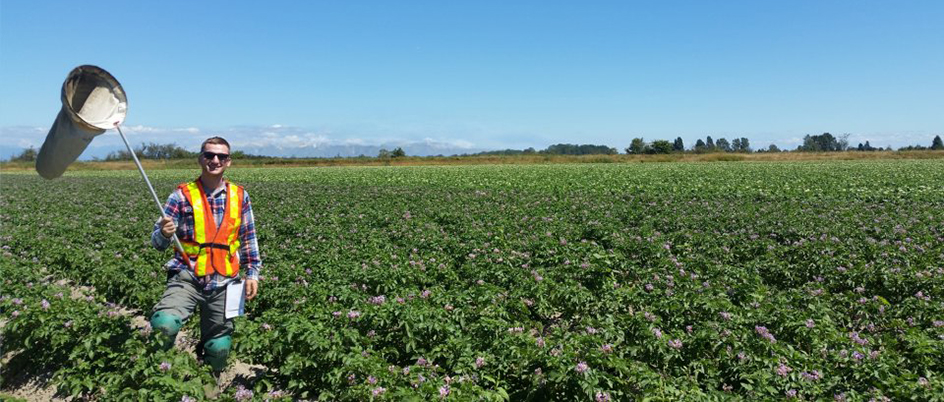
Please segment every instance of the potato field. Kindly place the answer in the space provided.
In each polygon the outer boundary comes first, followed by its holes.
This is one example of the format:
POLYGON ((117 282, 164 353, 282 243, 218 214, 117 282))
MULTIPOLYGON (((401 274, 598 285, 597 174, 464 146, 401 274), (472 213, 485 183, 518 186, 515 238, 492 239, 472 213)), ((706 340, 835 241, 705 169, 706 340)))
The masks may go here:
MULTIPOLYGON (((239 169, 237 159, 226 177, 249 190, 264 261, 258 297, 247 303, 247 316, 238 318, 231 361, 251 365, 253 372, 228 385, 219 400, 510 400, 514 401, 727 400, 944 400, 944 162, 938 160, 592 164, 496 166, 290 168, 239 169)), ((164 289, 169 252, 154 251, 149 239, 158 212, 139 174, 131 171, 72 171, 50 182, 32 172, 0 174, 0 315, 4 393, 28 378, 45 376, 61 397, 106 401, 150 400, 201 401, 213 378, 184 345, 166 352, 159 350, 146 320, 164 289)), ((177 185, 199 175, 197 164, 191 170, 156 170, 148 172, 162 201, 177 185)), ((197 337, 199 314, 184 326, 190 337, 197 337)))

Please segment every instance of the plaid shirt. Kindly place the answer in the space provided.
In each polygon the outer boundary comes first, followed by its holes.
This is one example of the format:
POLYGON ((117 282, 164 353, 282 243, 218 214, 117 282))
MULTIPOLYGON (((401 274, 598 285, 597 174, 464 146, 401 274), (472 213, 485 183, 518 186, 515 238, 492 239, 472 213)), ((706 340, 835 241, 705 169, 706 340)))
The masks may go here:
MULTIPOLYGON (((249 195, 247 191, 243 191, 244 195, 240 224, 238 234, 241 244, 238 251, 239 255, 240 268, 246 275, 246 279, 258 279, 261 266, 261 262, 249 195)), ((194 220, 192 207, 180 189, 175 189, 168 199, 164 207, 164 214, 172 219, 177 226, 176 234, 178 239, 193 241, 194 235, 194 220)), ((207 200, 218 228, 223 219, 227 198, 226 185, 215 190, 212 194, 207 194, 207 200)), ((160 227, 156 222, 151 238, 153 246, 159 250, 163 250, 171 246, 172 240, 164 237, 160 231, 160 227)), ((235 279, 215 273, 209 277, 204 290, 212 290, 223 286, 235 279)), ((164 266, 170 271, 178 271, 184 268, 194 274, 179 252, 175 252, 175 256, 164 266)), ((196 256, 190 256, 195 260, 196 256)))

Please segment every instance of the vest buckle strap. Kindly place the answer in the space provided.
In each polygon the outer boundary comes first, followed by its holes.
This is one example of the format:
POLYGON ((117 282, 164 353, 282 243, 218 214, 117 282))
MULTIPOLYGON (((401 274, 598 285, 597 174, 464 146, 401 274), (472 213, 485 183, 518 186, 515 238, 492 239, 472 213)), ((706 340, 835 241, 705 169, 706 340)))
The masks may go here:
POLYGON ((202 243, 198 246, 202 249, 203 248, 211 248, 224 250, 228 252, 230 251, 230 246, 225 244, 217 243, 202 243))

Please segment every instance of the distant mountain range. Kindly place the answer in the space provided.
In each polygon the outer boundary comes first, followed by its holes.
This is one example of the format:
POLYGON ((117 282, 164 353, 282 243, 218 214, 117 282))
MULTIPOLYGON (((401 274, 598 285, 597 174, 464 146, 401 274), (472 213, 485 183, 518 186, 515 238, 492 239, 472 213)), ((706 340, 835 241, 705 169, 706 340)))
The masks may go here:
MULTIPOLYGON (((390 143, 378 145, 356 144, 342 144, 294 147, 259 146, 255 147, 250 146, 239 149, 247 154, 277 157, 320 158, 369 156, 376 157, 381 149, 393 150, 400 146, 408 156, 425 156, 470 154, 484 151, 487 149, 455 147, 448 144, 431 142, 410 142, 390 143)), ((122 146, 95 146, 94 141, 82 154, 79 159, 84 160, 102 159, 112 152, 126 150, 122 146)), ((12 156, 20 154, 25 148, 7 145, 0 145, 0 160, 8 160, 12 156)))
POLYGON ((468 154, 484 151, 484 149, 474 148, 461 148, 442 143, 428 142, 404 142, 400 143, 390 143, 378 145, 356 144, 339 144, 297 147, 281 147, 271 146, 255 147, 249 146, 241 149, 248 154, 283 157, 318 158, 367 156, 376 157, 382 148, 391 151, 398 147, 402 148, 408 156, 424 156, 468 154))

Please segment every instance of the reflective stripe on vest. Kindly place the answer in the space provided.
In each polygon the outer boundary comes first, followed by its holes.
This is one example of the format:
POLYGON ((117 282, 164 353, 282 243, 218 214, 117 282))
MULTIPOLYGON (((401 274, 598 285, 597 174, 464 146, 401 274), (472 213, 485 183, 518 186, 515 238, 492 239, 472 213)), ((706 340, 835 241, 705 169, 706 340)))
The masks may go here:
POLYGON ((237 276, 239 270, 239 259, 238 252, 240 244, 238 237, 243 199, 244 195, 242 188, 231 183, 226 182, 227 200, 223 215, 223 221, 218 225, 206 199, 206 195, 198 181, 194 181, 179 186, 183 194, 192 207, 194 222, 194 232, 192 240, 181 240, 185 251, 191 258, 196 257, 195 276, 199 277, 216 273, 229 277, 237 276))

